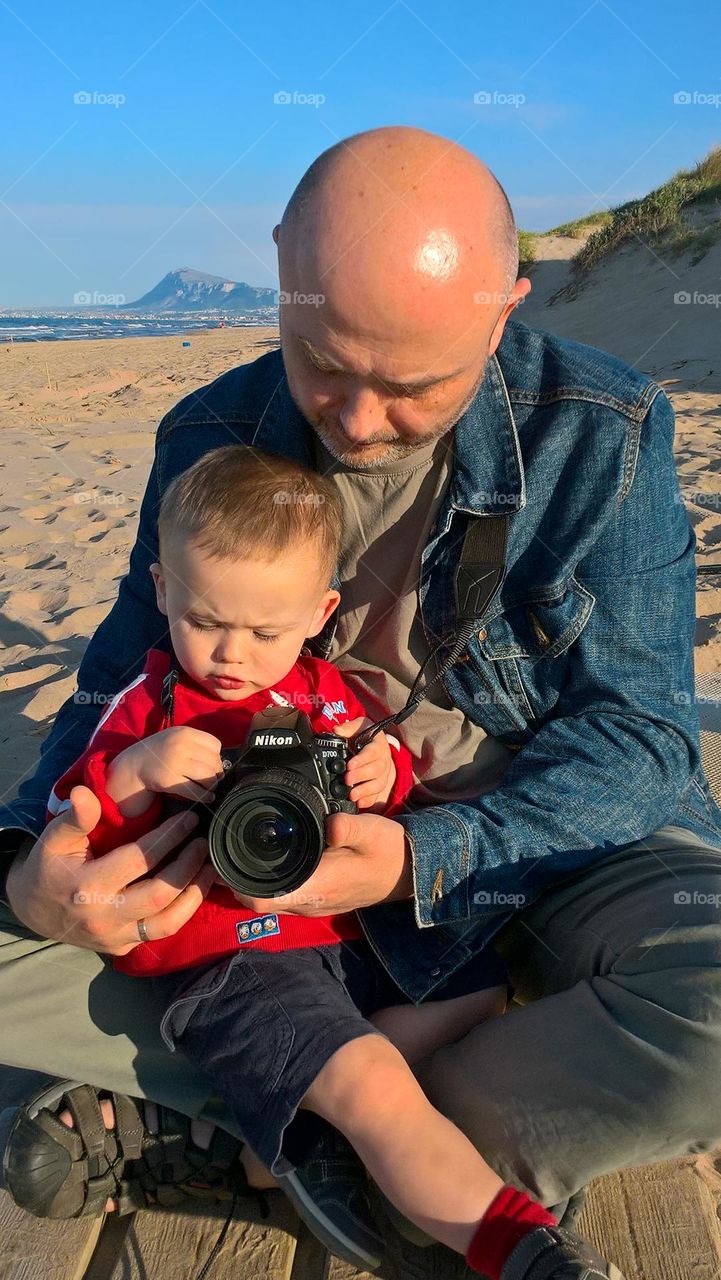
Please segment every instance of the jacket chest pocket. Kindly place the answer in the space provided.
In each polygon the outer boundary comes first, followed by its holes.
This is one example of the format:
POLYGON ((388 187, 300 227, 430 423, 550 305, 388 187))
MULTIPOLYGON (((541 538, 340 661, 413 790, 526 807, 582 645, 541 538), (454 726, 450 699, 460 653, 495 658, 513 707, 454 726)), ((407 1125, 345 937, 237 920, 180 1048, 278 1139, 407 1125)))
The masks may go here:
POLYGON ((538 589, 529 593, 527 598, 510 604, 487 624, 485 639, 479 643, 480 654, 495 668, 498 678, 510 690, 520 710, 525 702, 530 720, 537 722, 543 719, 555 705, 566 676, 568 652, 587 624, 595 603, 595 596, 571 577, 561 588, 538 589))
POLYGON ((522 601, 509 605, 486 626, 487 635, 481 646, 485 656, 493 661, 508 658, 550 659, 562 655, 578 637, 585 626, 595 603, 595 596, 571 577, 560 590, 538 589, 522 601))

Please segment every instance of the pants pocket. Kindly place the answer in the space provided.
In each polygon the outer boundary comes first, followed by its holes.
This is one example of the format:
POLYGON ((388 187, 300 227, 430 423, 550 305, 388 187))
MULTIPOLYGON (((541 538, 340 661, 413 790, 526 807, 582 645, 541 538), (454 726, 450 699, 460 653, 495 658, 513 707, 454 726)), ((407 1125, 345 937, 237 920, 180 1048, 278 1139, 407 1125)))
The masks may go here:
POLYGON ((276 997, 271 983, 264 980, 262 960, 256 965, 247 952, 241 952, 206 975, 190 988, 181 988, 176 999, 171 1002, 161 1023, 161 1033, 166 1044, 173 1051, 178 1048, 213 1081, 222 1097, 232 1104, 242 1131, 246 1133, 245 1108, 249 1103, 256 1112, 264 1109, 289 1066, 296 1033, 281 993, 276 997))
POLYGON ((222 990, 228 980, 231 971, 240 956, 233 956, 206 970, 196 979, 189 978, 190 985, 180 989, 181 993, 172 999, 162 1018, 160 1025, 161 1036, 170 1052, 175 1052, 177 1047, 175 1041, 183 1034, 194 1011, 202 1001, 210 998, 222 990))

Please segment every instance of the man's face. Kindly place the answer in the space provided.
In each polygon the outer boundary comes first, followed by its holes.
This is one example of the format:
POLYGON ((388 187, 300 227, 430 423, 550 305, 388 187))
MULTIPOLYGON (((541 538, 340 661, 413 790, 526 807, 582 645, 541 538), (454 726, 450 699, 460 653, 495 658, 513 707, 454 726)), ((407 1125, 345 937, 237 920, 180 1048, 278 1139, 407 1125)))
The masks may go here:
POLYGON ((294 402, 333 456, 354 468, 368 469, 404 458, 422 446, 446 434, 460 418, 474 398, 484 375, 488 351, 487 342, 469 350, 444 355, 401 347, 391 358, 345 332, 339 333, 324 321, 321 314, 310 315, 311 306, 281 306, 281 341, 288 384, 294 402))

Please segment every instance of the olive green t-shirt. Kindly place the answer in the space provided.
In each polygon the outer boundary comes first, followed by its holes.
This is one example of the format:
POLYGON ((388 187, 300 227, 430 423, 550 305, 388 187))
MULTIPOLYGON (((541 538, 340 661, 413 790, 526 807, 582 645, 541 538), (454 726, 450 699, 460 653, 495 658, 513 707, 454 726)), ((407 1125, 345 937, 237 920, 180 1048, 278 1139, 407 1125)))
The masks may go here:
MULTIPOLYGON (((407 458, 369 471, 352 468, 336 460, 314 436, 315 466, 335 484, 343 503, 344 535, 339 564, 342 598, 338 608, 338 624, 329 659, 335 663, 374 721, 403 707, 422 662, 440 637, 426 638, 418 608, 419 563, 451 475, 453 432, 419 449, 407 458)), ((418 806, 472 797, 497 785, 513 755, 451 703, 441 681, 436 682, 418 708, 397 729, 412 755, 416 784, 409 799, 418 806)))

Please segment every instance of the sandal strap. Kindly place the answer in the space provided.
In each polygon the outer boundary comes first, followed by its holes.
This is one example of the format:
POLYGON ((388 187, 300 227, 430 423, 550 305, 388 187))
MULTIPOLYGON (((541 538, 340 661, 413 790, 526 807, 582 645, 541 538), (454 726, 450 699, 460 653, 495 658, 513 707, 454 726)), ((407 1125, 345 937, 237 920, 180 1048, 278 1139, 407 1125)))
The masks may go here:
POLYGON ((119 1140, 121 1150, 125 1159, 138 1159, 142 1156, 143 1144, 143 1138, 146 1132, 145 1125, 133 1100, 127 1096, 113 1091, 111 1095, 115 1118, 115 1127, 119 1140))
POLYGON ((84 1145, 85 1157, 74 1170, 80 1192, 83 1180, 87 1185, 78 1216, 101 1216, 105 1211, 106 1200, 110 1197, 117 1197, 119 1190, 119 1178, 117 1167, 122 1165, 122 1155, 114 1132, 105 1127, 97 1090, 90 1085, 81 1085, 68 1091, 63 1098, 75 1120, 76 1130, 84 1145))
POLYGON ((96 1090, 86 1084, 64 1093, 62 1101, 67 1104, 75 1122, 76 1130, 82 1137, 89 1163, 99 1162, 106 1152, 106 1136, 109 1132, 105 1127, 96 1090))

